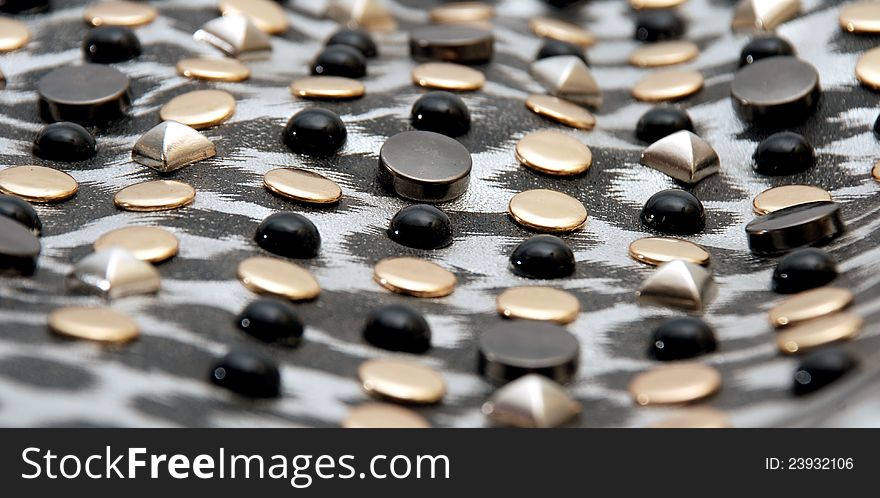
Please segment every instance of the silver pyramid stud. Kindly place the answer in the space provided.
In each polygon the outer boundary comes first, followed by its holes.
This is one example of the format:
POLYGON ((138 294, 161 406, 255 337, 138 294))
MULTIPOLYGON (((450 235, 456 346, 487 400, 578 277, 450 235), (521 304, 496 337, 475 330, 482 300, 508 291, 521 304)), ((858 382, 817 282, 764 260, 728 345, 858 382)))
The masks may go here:
POLYGON ((735 8, 731 26, 734 31, 772 31, 780 24, 795 17, 801 10, 801 0, 740 0, 735 8))
POLYGON ((581 405, 570 397, 559 384, 541 375, 535 374, 528 374, 500 388, 482 407, 482 412, 496 424, 530 428, 546 428, 559 426, 580 413, 581 405))
POLYGON ((555 96, 596 108, 600 107, 602 102, 602 93, 588 66, 578 56, 565 55, 545 58, 536 61, 531 64, 530 71, 534 79, 547 89, 549 93, 555 96))
POLYGON ((175 171, 193 163, 215 156, 216 150, 213 142, 191 127, 174 121, 165 121, 154 127, 144 134, 136 143, 132 151, 132 160, 166 174, 175 171))
POLYGON ((111 248, 90 254, 78 262, 67 276, 67 285, 70 290, 83 293, 97 294, 108 299, 112 299, 131 295, 155 293, 160 289, 160 275, 152 265, 138 259, 128 251, 118 248, 111 248))
POLYGON ((396 30, 397 24, 392 14, 383 0, 330 0, 325 16, 349 27, 360 27, 374 31, 388 32, 396 30))
POLYGON ((673 178, 689 184, 695 184, 720 170, 720 160, 713 148, 701 138, 688 130, 682 130, 671 134, 655 142, 644 150, 641 155, 641 164, 657 170, 673 178))
POLYGON ((217 18, 207 22, 193 35, 196 40, 205 42, 213 46, 229 56, 241 59, 256 59, 269 57, 271 50, 271 42, 270 37, 258 28, 248 17, 240 15, 230 15, 217 18))
POLYGON ((673 307, 700 312, 717 295, 717 288, 710 272, 701 266, 681 260, 673 260, 658 267, 642 284, 636 294, 641 303, 673 307))

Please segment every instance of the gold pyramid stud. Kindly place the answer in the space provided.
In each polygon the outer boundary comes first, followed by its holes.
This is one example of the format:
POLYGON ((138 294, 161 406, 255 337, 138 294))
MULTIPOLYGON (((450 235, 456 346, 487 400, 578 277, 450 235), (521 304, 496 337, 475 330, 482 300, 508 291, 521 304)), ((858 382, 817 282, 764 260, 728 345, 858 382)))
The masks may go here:
POLYGON ((717 295, 717 288, 713 279, 711 272, 701 266, 681 260, 673 260, 659 266, 642 284, 636 294, 641 303, 673 307, 700 312, 717 295))
POLYGON ((175 121, 165 121, 156 126, 143 135, 136 143, 132 151, 132 160, 166 174, 175 171, 193 163, 215 156, 216 150, 214 143, 193 128, 175 121))
POLYGON ((734 31, 773 31, 778 25, 795 17, 801 10, 801 0, 740 0, 735 8, 731 26, 734 31))
POLYGON ((534 79, 548 90, 552 95, 596 108, 601 106, 602 100, 602 93, 588 66, 577 56, 564 55, 545 58, 532 63, 530 71, 534 79))
POLYGON ((570 397, 559 384, 541 375, 529 374, 511 382, 498 390, 482 407, 483 413, 497 424, 531 428, 547 428, 559 426, 579 414, 582 406, 570 397))
POLYGON ((246 60, 253 59, 268 58, 271 48, 271 41, 268 35, 259 29, 248 17, 240 15, 227 15, 208 21, 193 35, 196 40, 205 42, 215 47, 228 56, 246 60))
POLYGON ((118 248, 111 248, 90 254, 77 263, 67 277, 67 285, 70 290, 85 293, 97 294, 107 299, 111 299, 140 294, 148 294, 158 292, 160 285, 160 275, 152 265, 137 258, 126 250, 118 248))
POLYGON ((718 155, 710 145, 697 135, 687 130, 681 130, 665 137, 655 142, 643 151, 640 162, 644 165, 659 171, 673 178, 689 184, 696 184, 708 176, 718 173, 720 169, 720 161, 718 155))
POLYGON ((327 8, 325 16, 349 27, 360 27, 371 31, 390 32, 396 30, 397 24, 384 1, 380 0, 332 0, 327 8))

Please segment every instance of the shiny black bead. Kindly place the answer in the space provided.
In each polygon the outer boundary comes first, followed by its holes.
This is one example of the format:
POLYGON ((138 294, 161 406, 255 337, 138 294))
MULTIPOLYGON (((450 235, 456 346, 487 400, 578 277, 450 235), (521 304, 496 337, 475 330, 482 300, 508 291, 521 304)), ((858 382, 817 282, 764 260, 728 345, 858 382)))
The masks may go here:
POLYGON ((693 123, 687 112, 676 107, 654 107, 641 116, 636 126, 636 137, 643 141, 652 143, 673 133, 683 130, 694 131, 693 123))
POLYGON ((824 250, 816 248, 805 248, 793 252, 787 255, 780 260, 773 274, 772 281, 772 287, 775 292, 785 294, 795 293, 823 286, 834 280, 838 276, 837 264, 834 258, 824 250))
POLYGON ((298 316, 294 307, 288 302, 273 298, 264 298, 252 302, 238 315, 237 320, 238 327, 248 334, 264 342, 278 344, 286 346, 296 346, 300 344, 304 332, 303 325, 298 316))
POLYGON ((281 377, 276 363, 269 358, 255 352, 233 351, 218 361, 212 368, 210 372, 210 379, 212 383, 241 395, 253 398, 272 398, 280 396, 281 382, 281 377))
POLYGON ((696 357, 716 350, 717 342, 713 329, 703 320, 695 317, 683 317, 667 320, 654 330, 652 336, 652 342, 649 349, 649 355, 658 360, 665 361, 686 359, 696 357))
POLYGON ((452 228, 450 219, 443 211, 431 205, 419 204, 405 207, 398 211, 392 219, 388 231, 389 237, 394 241, 404 246, 422 249, 436 249, 448 246, 452 243, 452 228))
POLYGON ((22 199, 10 195, 0 194, 0 215, 16 221, 20 223, 32 231, 36 235, 40 235, 42 228, 42 223, 38 215, 32 205, 22 199))
POLYGON ((332 35, 326 42, 325 46, 341 45, 345 45, 356 49, 361 52, 364 56, 369 58, 376 57, 378 53, 377 45, 369 33, 360 29, 343 29, 332 35))
POLYGON ((122 26, 104 26, 91 29, 87 34, 83 43, 83 49, 86 60, 93 63, 113 63, 127 61, 138 57, 141 53, 141 44, 135 32, 130 28, 122 26))
POLYGON ((332 45, 323 49, 313 63, 311 71, 315 75, 338 76, 352 78, 363 78, 366 74, 366 59, 362 53, 357 49, 347 45, 332 45))
POLYGON ((636 21, 635 39, 639 41, 650 42, 675 39, 681 38, 685 31, 685 21, 674 10, 657 10, 638 14, 636 21))
POLYGON ((878 117, 875 121, 873 128, 873 131, 875 135, 875 137, 880 138, 880 115, 878 115, 878 117))
POLYGON ((563 8, 568 7, 577 3, 579 3, 583 0, 544 0, 544 2, 551 6, 558 8, 563 8))
POLYGON ((555 236, 549 235, 536 235, 520 243, 511 254, 510 261, 513 273, 523 277, 539 279, 550 279, 566 277, 574 273, 575 267, 575 258, 573 252, 563 240, 555 236))
POLYGON ((16 14, 20 14, 24 13, 31 14, 40 13, 49 10, 50 6, 50 0, 0 0, 0 12, 16 14))
POLYGON ((94 157, 97 152, 97 148, 95 139, 88 130, 78 124, 70 122, 59 122, 47 125, 40 131, 34 141, 33 150, 34 155, 47 160, 73 162, 86 160, 94 157))
POLYGON ((333 154, 341 148, 345 142, 347 137, 346 127, 342 120, 334 112, 321 108, 311 108, 300 111, 290 118, 285 128, 283 137, 286 144, 292 151, 317 156, 324 156, 333 154))
POLYGON ((794 376, 793 391, 795 395, 799 396, 811 393, 839 379, 855 368, 857 364, 856 359, 844 350, 837 348, 827 348, 813 352, 804 357, 797 368, 794 376))
POLYGON ((705 226, 705 211, 701 202, 693 195, 683 190, 677 189, 667 189, 656 193, 649 198, 641 212, 640 218, 643 224, 649 228, 665 233, 686 235, 701 232, 705 226))
POLYGON ((546 58, 565 55, 573 55, 578 57, 589 65, 588 59, 583 48, 575 44, 557 40, 550 39, 546 39, 540 49, 536 56, 536 60, 540 60, 546 58))
POLYGON ((260 247, 272 253, 282 256, 293 258, 311 258, 317 256, 321 242, 321 238, 317 227, 308 219, 300 214, 289 212, 283 212, 270 215, 258 226, 255 236, 255 240, 260 247))
POLYGON ((394 304, 375 309, 366 322, 363 332, 364 339, 374 346, 391 351, 397 351, 418 354, 423 353, 431 347, 431 331, 429 325, 423 316, 416 310, 406 305, 394 304))
POLYGON ((804 171, 813 165, 815 161, 815 156, 813 148, 802 135, 788 131, 783 131, 771 135, 759 143, 754 156, 755 163, 754 169, 757 173, 770 176, 790 175, 804 171))
POLYGON ((752 39, 741 51, 739 66, 741 67, 762 59, 775 56, 792 56, 796 55, 794 48, 787 40, 777 36, 769 35, 771 36, 763 36, 752 39))
POLYGON ((411 118, 413 127, 419 130, 435 132, 452 137, 456 137, 467 133, 470 129, 471 124, 469 111, 462 99, 448 92, 440 91, 432 91, 419 98, 412 107, 411 118))

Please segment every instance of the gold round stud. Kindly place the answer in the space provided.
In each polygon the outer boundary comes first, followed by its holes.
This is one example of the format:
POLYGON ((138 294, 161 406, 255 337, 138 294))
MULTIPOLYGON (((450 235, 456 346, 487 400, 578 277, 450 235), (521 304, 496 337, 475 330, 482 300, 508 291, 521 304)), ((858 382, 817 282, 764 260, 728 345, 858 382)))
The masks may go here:
POLYGON ((634 400, 640 405, 658 405, 687 403, 703 399, 717 392, 721 386, 721 374, 714 368, 706 365, 695 363, 675 363, 660 366, 637 375, 630 384, 629 391, 634 400))
POLYGON ((851 339, 857 335, 864 322, 860 316, 850 312, 841 312, 805 322, 785 329, 777 335, 776 342, 780 351, 786 354, 796 354, 805 352, 834 342, 851 339))
POLYGON ((280 296, 293 301, 314 300, 320 293, 320 287, 318 283, 309 271, 293 263, 274 258, 262 257, 252 257, 241 262, 238 267, 237 272, 238 277, 244 286, 253 292, 280 296))
POLYGON ((447 296, 453 292, 457 283, 455 275, 447 270, 432 262, 412 257, 395 257, 382 260, 375 265, 373 278, 381 286, 393 292, 417 297, 430 298, 447 296))
POLYGON ((386 403, 365 403, 351 409, 342 424, 343 428, 390 428, 399 429, 422 428, 431 428, 430 423, 418 413, 410 409, 386 403))
POLYGON ((570 292, 550 287, 538 286, 523 286, 507 289, 496 297, 496 307, 499 314, 507 318, 549 321, 564 324, 574 322, 580 313, 580 301, 570 292))
POLYGON ((0 171, 0 192, 20 197, 31 202, 44 203, 64 201, 75 195, 78 190, 78 184, 74 178, 62 171, 46 167, 29 165, 12 167, 0 171))
POLYGON ((232 15, 239 15, 247 17, 252 21, 257 28, 266 33, 271 34, 280 34, 286 31, 288 27, 288 23, 285 12, 279 4, 271 0, 219 0, 218 7, 223 16, 232 15))
POLYGON ((512 197, 508 205, 508 211, 513 220, 524 227, 543 232, 569 232, 579 228, 587 221, 587 211, 580 201, 566 194, 546 189, 537 189, 518 193, 512 197))
POLYGON ((692 242, 680 239, 668 237, 647 237, 633 241, 629 247, 629 255, 637 261, 655 266, 675 260, 683 260, 691 263, 706 266, 710 261, 710 254, 705 248, 692 242))
POLYGON ((202 129, 217 125, 229 119, 234 113, 236 105, 235 98, 227 92, 218 90, 198 90, 176 96, 164 105, 160 110, 160 118, 164 121, 176 121, 196 129, 202 129))
POLYGON ((358 375, 364 389, 370 394, 404 403, 419 404, 431 404, 439 402, 444 396, 446 392, 445 382, 440 374, 430 367, 408 360, 400 358, 386 358, 366 361, 358 368, 358 375))
POLYGON ((179 74, 189 78, 213 81, 234 82, 239 82, 250 78, 250 69, 236 59, 226 58, 198 57, 200 58, 186 58, 177 62, 176 69, 179 74))
POLYGON ((861 84, 873 90, 880 90, 880 47, 876 47, 862 54, 857 63, 855 70, 856 76, 861 84))
POLYGON ((686 2, 688 0, 630 0, 630 4, 632 8, 637 10, 644 9, 667 9, 676 7, 686 2))
POLYGON ((596 123, 596 119, 594 115, 587 110, 569 101, 547 95, 533 94, 526 98, 525 104, 528 109, 538 115, 574 128, 589 130, 595 127, 596 123))
POLYGON ((679 64, 692 60, 699 55, 699 48, 695 43, 688 41, 665 41, 661 42, 653 43, 643 45, 634 50, 629 57, 630 64, 639 67, 655 67, 679 64))
POLYGON ((877 181, 880 181, 880 161, 877 161, 872 168, 872 174, 873 178, 877 181))
POLYGON ((588 31, 576 25, 560 20, 544 17, 539 17, 530 20, 529 25, 530 29, 538 36, 571 43, 585 47, 593 45, 596 41, 596 37, 588 31))
POLYGON ((151 23, 158 15, 158 10, 153 6, 142 2, 120 1, 100 1, 87 6, 83 14, 85 21, 93 26, 123 26, 134 27, 151 23))
POLYGON ((195 196, 195 191, 193 187, 185 183, 171 180, 157 180, 138 183, 123 188, 114 196, 114 204, 120 209, 130 211, 141 211, 148 212, 169 210, 179 208, 191 204, 195 196))
POLYGON ((158 227, 142 226, 130 226, 110 231, 102 235, 94 242, 93 247, 96 252, 113 247, 119 247, 128 251, 138 259, 153 263, 165 261, 178 253, 179 243, 177 238, 167 230, 158 227))
POLYGON ((713 408, 707 407, 691 407, 684 408, 673 414, 651 425, 652 428, 682 428, 705 429, 712 429, 729 428, 731 425, 728 416, 723 412, 713 408))
POLYGON ((547 174, 559 176, 571 176, 581 174, 588 170, 592 163, 592 153, 587 146, 573 137, 560 132, 549 130, 543 130, 530 133, 521 139, 517 144, 515 150, 517 159, 524 165, 536 171, 547 174))
POLYGON ((131 341, 137 338, 139 334, 139 329, 137 323, 125 314, 108 308, 66 307, 54 310, 48 317, 48 326, 52 332, 67 337, 109 343, 122 343, 131 341))
POLYGON ((413 82, 418 86, 429 88, 452 91, 472 91, 481 89, 486 82, 484 74, 480 71, 464 65, 442 62, 431 62, 418 65, 412 70, 411 75, 413 82))
POLYGON ((880 5, 876 2, 854 2, 841 6, 839 13, 839 22, 841 26, 845 31, 853 33, 869 33, 873 34, 880 33, 880 5))
POLYGON ((339 201, 342 196, 341 188, 333 181, 319 174, 301 169, 289 168, 280 168, 271 170, 265 174, 263 179, 265 187, 273 193, 285 198, 300 202, 314 204, 331 204, 339 201))
POLYGON ((831 201, 832 197, 828 192, 821 188, 807 185, 783 185, 765 190, 756 196, 753 201, 753 209, 756 214, 763 215, 785 208, 806 203, 820 201, 831 201))
POLYGON ((494 16, 494 10, 492 6, 481 2, 451 2, 429 10, 429 19, 434 23, 450 24, 471 23, 478 23, 491 20, 494 16))
POLYGON ((640 79, 632 89, 632 95, 638 100, 648 102, 668 101, 681 99, 694 94, 703 88, 704 80, 702 74, 694 70, 663 70, 653 72, 640 79))
POLYGON ((340 100, 353 99, 361 97, 365 94, 365 86, 362 82, 350 78, 334 76, 312 76, 294 80, 290 86, 290 92, 294 95, 303 98, 335 100, 340 100))
POLYGON ((770 324, 776 327, 783 327, 825 316, 839 311, 852 304, 854 297, 853 293, 848 289, 832 287, 821 287, 796 294, 784 300, 769 310, 768 317, 770 324))
POLYGON ((0 17, 0 52, 6 52, 16 50, 26 45, 31 38, 31 33, 27 26, 23 23, 14 19, 4 17, 0 17))

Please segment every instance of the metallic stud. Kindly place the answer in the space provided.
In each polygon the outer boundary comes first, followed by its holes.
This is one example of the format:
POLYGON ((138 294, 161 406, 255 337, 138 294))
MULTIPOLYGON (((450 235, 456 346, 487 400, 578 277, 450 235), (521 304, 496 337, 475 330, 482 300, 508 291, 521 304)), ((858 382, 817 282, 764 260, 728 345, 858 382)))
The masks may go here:
POLYGON ((551 130, 541 130, 525 135, 517 144, 515 150, 517 159, 524 165, 529 168, 542 173, 558 176, 571 176, 581 174, 588 170, 592 164, 592 153, 587 146, 575 138, 566 134, 551 130))
POLYGON ((28 26, 21 22, 10 18, 2 17, 0 20, 0 52, 6 52, 16 50, 26 45, 32 37, 28 26))
POLYGON ((344 100, 360 98, 365 94, 366 89, 364 84, 357 80, 351 78, 335 76, 312 76, 298 79, 293 81, 290 86, 290 92, 294 95, 303 98, 335 100, 344 100))
POLYGON ((541 59, 533 62, 530 67, 530 73, 536 81, 546 88, 550 94, 573 102, 590 106, 596 108, 600 107, 602 103, 602 92, 586 63, 580 57, 569 55, 561 55, 541 59))
POLYGON ((134 295, 155 293, 159 291, 161 283, 159 274, 152 265, 138 259, 128 251, 114 247, 88 255, 75 264, 72 270, 67 276, 67 287, 73 291, 100 295, 106 299, 114 299, 134 295))
POLYGON ((798 15, 801 9, 801 0, 739 0, 735 8, 731 26, 734 31, 772 31, 779 25, 798 15))
POLYGON ((6 85, 6 80, 5 73, 4 75, 1 69, 0 71, 0 90, 5 89, 6 85))
POLYGON ((114 197, 114 203, 117 208, 128 211, 136 211, 149 212, 169 210, 179 208, 191 204, 195 196, 195 191, 193 187, 185 183, 171 180, 157 180, 142 182, 128 186, 120 190, 114 197))
POLYGON ((527 428, 550 428, 560 426, 580 413, 581 405, 567 394, 560 385, 541 375, 529 374, 514 381, 499 389, 482 407, 482 412, 496 424, 527 428))
POLYGON ((244 286, 255 293, 275 295, 294 301, 304 301, 316 299, 320 293, 320 287, 318 283, 309 271, 295 264, 277 258, 259 257, 253 257, 240 262, 237 271, 237 276, 244 286))
POLYGON ((205 42, 213 46, 228 56, 245 60, 267 58, 271 50, 271 39, 253 23, 248 17, 231 15, 221 17, 210 21, 203 25, 194 35, 195 40, 205 42))
POLYGON ((361 27, 371 31, 390 32, 396 29, 397 23, 383 0, 331 0, 326 12, 327 17, 352 28, 361 27))
POLYGON ((782 254, 798 248, 823 244, 835 239, 845 231, 845 225, 842 218, 840 206, 837 202, 821 201, 795 205, 780 209, 754 219, 747 224, 745 228, 750 249, 753 253, 763 255, 773 255, 782 254))
POLYGON ((635 240, 630 245, 628 250, 631 257, 640 262, 656 266, 676 260, 682 260, 694 264, 705 266, 710 263, 710 253, 700 245, 685 240, 667 237, 648 237, 635 240))
POLYGON ((685 3, 688 0, 630 0, 630 6, 634 9, 638 10, 645 9, 667 9, 676 7, 685 3))
POLYGON ((160 108, 160 118, 164 121, 175 121, 196 129, 202 129, 217 125, 229 119, 234 113, 236 105, 235 98, 227 92, 218 90, 196 90, 176 96, 160 108))
POLYGON ((545 376, 559 383, 567 383, 575 377, 580 359, 580 346, 578 338, 557 324, 530 320, 505 321, 482 332, 478 339, 478 372, 494 383, 505 383, 532 373, 545 376))
POLYGON ((848 289, 832 287, 821 287, 796 294, 784 300, 769 310, 768 319, 771 325, 778 328, 792 325, 822 317, 842 310, 850 306, 854 299, 853 293, 848 289))
POLYGON ((70 121, 84 125, 104 125, 125 115, 130 105, 129 78, 121 72, 104 64, 88 64, 62 66, 51 71, 39 79, 36 87, 39 97, 39 107, 42 119, 47 122, 70 121))
POLYGON ((278 3, 272 0, 219 0, 218 7, 222 15, 226 16, 233 15, 241 15, 250 18, 259 29, 269 34, 281 34, 287 30, 288 24, 284 10, 278 3))
POLYGON ((432 262, 420 259, 408 257, 396 257, 382 260, 375 265, 373 277, 376 282, 383 287, 393 292, 417 297, 430 298, 443 297, 452 293, 457 283, 456 275, 432 262))
POLYGON ((48 326, 53 333, 70 338, 88 340, 106 343, 123 343, 132 341, 139 336, 139 329, 137 323, 125 314, 108 308, 84 307, 66 307, 54 310, 48 317, 48 326))
POLYGON ((670 101, 682 99, 698 92, 703 87, 704 79, 701 73, 695 70, 663 70, 651 73, 638 80, 632 89, 631 94, 638 100, 648 102, 670 101))
POLYGON ((78 184, 75 179, 66 173, 52 168, 37 166, 16 166, 0 170, 0 192, 16 196, 31 202, 43 203, 64 201, 75 195, 78 190, 78 184))
POLYGON ((681 130, 656 141, 642 152, 640 162, 644 165, 657 170, 673 178, 691 185, 696 184, 708 176, 718 173, 720 169, 720 160, 716 152, 710 145, 697 135, 687 130, 681 130))
POLYGON ((705 365, 693 363, 675 363, 660 366, 636 376, 629 385, 629 392, 638 405, 662 405, 687 403, 703 399, 717 392, 721 386, 721 375, 715 368, 705 365))
POLYGON ((441 134, 427 131, 409 131, 396 134, 385 141, 379 152, 379 167, 378 176, 381 184, 390 191, 404 198, 414 201, 436 203, 450 201, 463 195, 468 188, 472 166, 472 158, 470 152, 456 140, 441 134))
POLYGON ((494 37, 492 31, 475 25, 438 25, 434 24, 415 28, 410 33, 410 53, 412 58, 422 61, 441 61, 465 64, 481 64, 490 61, 494 53, 494 37))
POLYGON ((180 169, 190 164, 215 156, 216 150, 213 142, 191 127, 175 121, 164 121, 145 133, 135 144, 132 151, 132 160, 152 168, 162 173, 169 173, 180 169))
POLYGON ((763 215, 789 207, 812 202, 832 201, 832 197, 828 192, 821 188, 807 185, 784 185, 770 188, 758 194, 753 200, 753 211, 759 215, 763 215))
POLYGON ((366 361, 358 368, 358 376, 365 391, 373 395, 402 403, 419 404, 432 404, 440 402, 446 393, 446 384, 442 376, 432 368, 403 358, 386 358, 366 361))
POLYGON ((719 410, 708 407, 690 407, 684 408, 669 416, 651 425, 652 428, 682 428, 705 429, 718 429, 732 427, 728 415, 719 410))
POLYGON ((452 2, 430 9, 428 14, 431 22, 442 24, 454 24, 479 23, 489 21, 494 17, 494 10, 492 6, 481 2, 452 2))
POLYGON ((507 289, 496 297, 496 308, 499 314, 507 318, 550 321, 562 324, 570 323, 577 319, 580 312, 580 303, 576 296, 567 291, 550 287, 536 286, 524 286, 507 289))
POLYGON ((162 228, 146 226, 131 226, 113 230, 102 235, 94 242, 93 247, 96 252, 115 247, 127 250, 135 257, 140 260, 152 263, 158 263, 169 259, 177 254, 179 246, 177 238, 170 232, 162 228))
POLYGON ((688 41, 663 41, 659 42, 642 45, 637 48, 630 54, 629 59, 630 64, 639 67, 655 67, 679 64, 692 60, 699 55, 699 48, 695 43, 688 41))
POLYGON ((529 28, 538 36, 558 40, 586 47, 593 45, 596 41, 596 37, 591 33, 576 25, 563 21, 555 19, 543 17, 538 17, 529 21, 529 28))
POLYGON ((536 189, 519 193, 512 197, 508 205, 508 212, 515 222, 525 227, 541 232, 555 233, 572 231, 581 227, 587 221, 587 211, 580 201, 566 194, 546 189, 536 189))
POLYGON ((777 335, 776 342, 780 351, 786 354, 800 354, 834 342, 851 339, 857 335, 864 322, 861 316, 848 312, 840 312, 786 328, 777 335))
POLYGON ((120 1, 100 1, 91 4, 84 9, 83 16, 85 21, 92 26, 120 26, 135 27, 151 23, 158 15, 158 8, 142 2, 120 1))
POLYGON ((30 230, 28 226, 11 217, 6 212, 0 215, 0 274, 8 273, 12 274, 33 275, 37 265, 37 259, 41 251, 41 242, 37 235, 30 230))
POLYGON ((596 119, 594 115, 585 109, 571 102, 555 97, 547 95, 532 94, 526 99, 525 104, 528 109, 538 115, 574 128, 589 130, 595 127, 596 119))
POLYGON ((736 112, 745 120, 761 124, 788 124, 802 121, 812 115, 818 103, 821 93, 819 75, 815 67, 808 63, 791 56, 776 56, 762 59, 742 67, 735 73, 731 88, 731 96, 736 112))
POLYGON ((392 404, 370 402, 352 408, 342 423, 342 427, 353 429, 377 429, 381 428, 406 429, 431 428, 430 423, 418 413, 410 409, 392 404))
POLYGON ((872 168, 872 175, 875 181, 880 181, 880 161, 877 161, 872 168))
POLYGON ((206 57, 201 57, 197 58, 188 58, 182 59, 177 63, 176 68, 178 74, 189 78, 206 80, 211 81, 238 82, 243 81, 249 78, 251 73, 249 68, 235 59, 206 57))
POLYGON ((843 30, 853 33, 875 34, 880 33, 880 4, 872 1, 868 2, 854 2, 841 6, 839 13, 839 22, 843 30))
POLYGON ((859 59, 855 68, 855 73, 857 78, 861 84, 873 90, 880 90, 880 47, 876 47, 864 53, 859 59))
POLYGON ((674 260, 659 266, 642 284, 636 294, 640 302, 650 304, 674 307, 694 311, 702 311, 717 294, 717 288, 710 272, 701 266, 681 260, 674 260))
POLYGON ((342 196, 342 191, 338 184, 327 178, 316 173, 300 169, 290 168, 280 168, 271 170, 264 175, 264 185, 270 192, 285 198, 300 202, 312 204, 331 204, 339 201, 342 196))
POLYGON ((414 84, 422 87, 452 91, 472 91, 481 89, 484 85, 486 80, 484 74, 480 71, 463 65, 443 62, 432 62, 418 65, 412 70, 411 75, 414 84))

